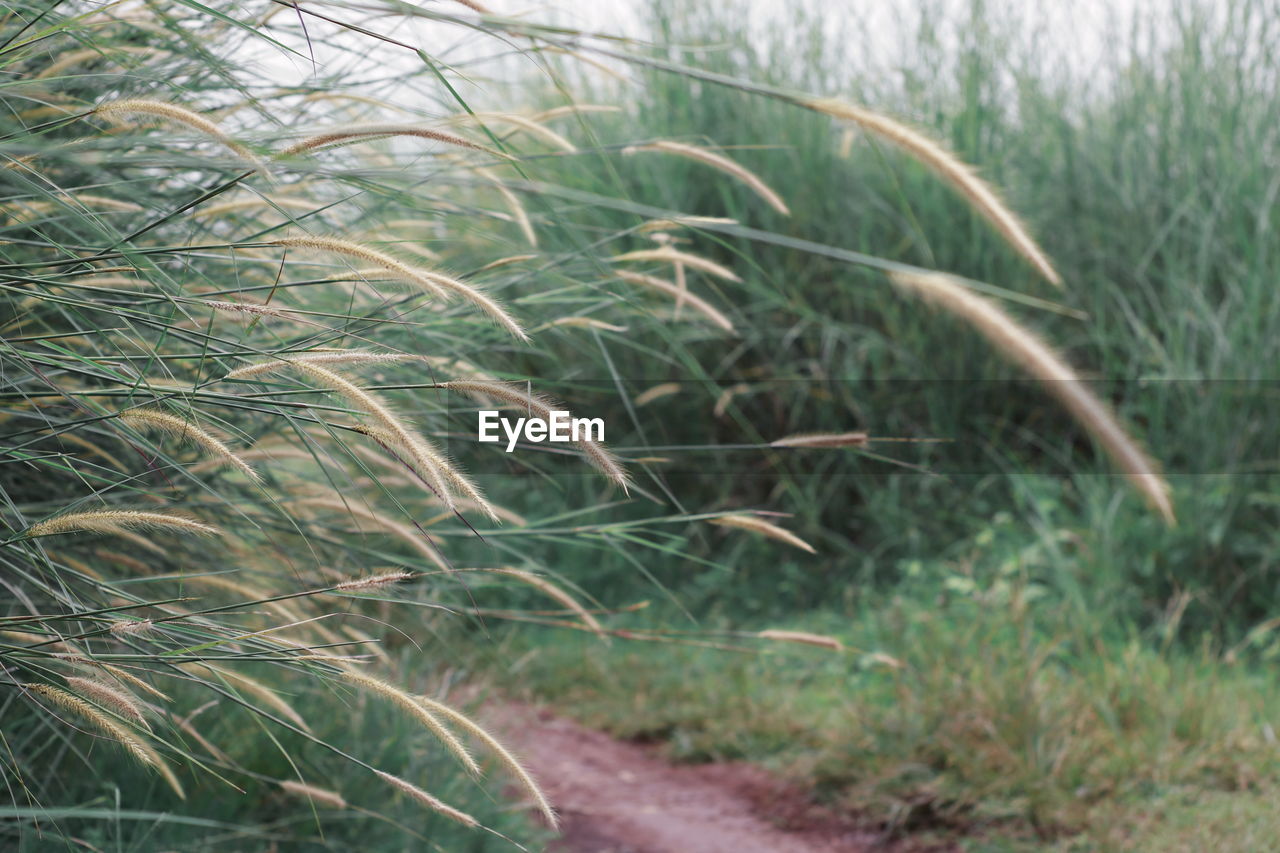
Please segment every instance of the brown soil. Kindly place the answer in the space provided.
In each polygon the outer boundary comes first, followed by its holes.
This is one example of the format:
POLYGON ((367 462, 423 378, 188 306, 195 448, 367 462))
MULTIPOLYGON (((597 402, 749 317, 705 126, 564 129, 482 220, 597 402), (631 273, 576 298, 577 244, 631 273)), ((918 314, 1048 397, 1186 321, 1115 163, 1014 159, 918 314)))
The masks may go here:
POLYGON ((886 844, 882 833, 816 805, 804 791, 782 781, 760 768, 741 762, 676 766, 664 760, 650 747, 620 741, 547 712, 516 704, 489 710, 490 722, 517 751, 541 783, 562 818, 562 836, 547 848, 547 853, 852 853, 907 849, 896 844, 886 844))

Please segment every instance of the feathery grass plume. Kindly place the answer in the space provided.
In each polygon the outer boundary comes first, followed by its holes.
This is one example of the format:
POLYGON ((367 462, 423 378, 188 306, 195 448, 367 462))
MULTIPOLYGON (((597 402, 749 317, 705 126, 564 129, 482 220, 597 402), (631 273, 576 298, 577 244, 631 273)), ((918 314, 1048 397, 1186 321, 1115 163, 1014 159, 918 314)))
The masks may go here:
POLYGON ((216 218, 247 209, 264 208, 271 210, 278 208, 311 212, 323 205, 305 199, 282 197, 264 197, 256 196, 228 201, 206 207, 198 207, 189 213, 190 219, 205 219, 216 218))
POLYGON ((495 568, 486 571, 515 578, 535 588, 562 604, 576 615, 600 639, 608 640, 608 634, 598 620, 575 599, 562 589, 545 578, 534 573, 512 568, 495 568))
POLYGON ((347 809, 348 805, 344 798, 337 792, 294 780, 283 780, 277 783, 282 790, 295 796, 308 799, 320 805, 336 809, 347 809))
POLYGON ((337 511, 374 523, 408 544, 437 566, 447 571, 451 568, 439 552, 428 540, 425 534, 419 532, 413 527, 396 521, 370 509, 339 497, 315 497, 298 499, 290 503, 295 506, 306 506, 337 511))
POLYGON ((622 111, 620 106, 612 105, 585 104, 567 104, 545 110, 535 114, 530 118, 537 122, 545 122, 576 114, 605 113, 617 113, 622 111))
POLYGON ((463 113, 450 118, 450 123, 496 123, 512 125, 568 153, 577 153, 577 147, 562 135, 540 124, 536 120, 516 114, 483 112, 485 113, 463 113))
POLYGON ((755 174, 741 165, 729 158, 704 148, 668 140, 660 140, 654 142, 630 146, 622 149, 622 154, 629 155, 639 152, 661 152, 683 157, 707 165, 735 178, 749 188, 769 205, 784 216, 790 216, 789 209, 780 196, 755 174))
POLYGON ((707 519, 710 523, 722 526, 744 529, 783 542, 812 554, 816 553, 814 548, 794 534, 780 527, 755 516, 743 514, 730 514, 707 519))
POLYGON ((269 244, 275 246, 306 248, 334 253, 360 259, 377 265, 422 287, 432 294, 445 298, 450 294, 454 294, 475 305, 515 337, 525 342, 529 339, 521 326, 499 303, 476 288, 441 273, 410 265, 391 256, 358 243, 331 237, 312 237, 308 236, 272 240, 269 244))
POLYGON ((1176 522, 1169 494, 1169 487, 1153 461, 1125 431, 1107 405, 1092 394, 1063 359, 1033 333, 1019 324, 992 301, 972 291, 951 276, 939 273, 923 274, 893 273, 891 277, 895 284, 967 322, 983 335, 999 352, 1038 380, 1096 440, 1110 456, 1134 487, 1171 527, 1176 522))
POLYGON ((138 408, 119 413, 120 420, 136 428, 153 428, 192 442, 204 448, 215 460, 235 468, 255 482, 260 481, 260 476, 255 469, 237 455, 220 439, 191 421, 153 408, 138 408))
POLYGON ((481 726, 455 709, 424 696, 419 696, 418 700, 426 706, 428 710, 443 717, 463 731, 481 742, 496 755, 502 764, 520 783, 533 798, 538 808, 553 831, 560 827, 558 817, 545 795, 530 772, 523 765, 505 746, 481 726))
POLYGON ((480 267, 476 272, 483 272, 509 265, 538 258, 538 254, 517 254, 492 261, 480 267))
POLYGON ((682 301, 701 314, 718 327, 729 333, 735 333, 734 325, 726 316, 708 302, 687 291, 682 291, 675 283, 653 276, 618 269, 614 274, 622 281, 655 290, 682 301))
POLYGON ((76 676, 68 676, 64 679, 72 689, 83 697, 149 730, 151 727, 144 717, 139 700, 125 689, 106 684, 98 680, 76 676))
POLYGON ((695 228, 701 225, 735 225, 739 224, 738 220, 730 218, 683 215, 675 218, 666 218, 649 220, 639 226, 635 229, 637 233, 643 234, 690 228, 695 228))
POLYGON ((580 328, 586 328, 617 333, 624 333, 628 331, 628 327, 610 324, 591 317, 579 316, 566 316, 549 321, 545 327, 557 327, 564 326, 580 328))
POLYGON ((763 639, 810 645, 826 648, 836 651, 842 651, 844 647, 840 640, 834 637, 806 632, 777 629, 767 629, 757 633, 758 638, 763 639))
POLYGON ((278 371, 289 365, 301 362, 318 365, 358 365, 396 363, 413 360, 421 360, 420 356, 410 354, 388 353, 376 353, 358 350, 305 353, 252 364, 237 368, 226 374, 225 379, 242 379, 278 371))
POLYGON ((447 294, 428 271, 408 264, 390 255, 359 243, 334 237, 307 236, 273 239, 268 245, 284 247, 307 249, 345 256, 373 264, 421 287, 428 292, 441 298, 447 298, 447 294))
MULTIPOLYGON (((175 726, 199 745, 210 756, 216 760, 230 766, 236 766, 236 762, 222 750, 202 735, 191 721, 194 716, 200 712, 202 708, 185 717, 170 717, 175 726)), ((209 705, 216 704, 216 699, 215 701, 203 707, 209 707, 209 705)))
POLYGON ((1045 253, 1032 237, 1017 215, 1001 200, 993 188, 975 173, 973 169, 940 144, 927 136, 888 117, 837 99, 799 99, 799 105, 838 119, 849 121, 900 149, 933 171, 965 197, 973 208, 991 223, 998 233, 1049 282, 1058 287, 1062 287, 1062 280, 1045 253))
POLYGON ((207 678, 233 682, 232 689, 240 690, 257 698, 277 711, 305 732, 311 732, 310 728, 301 715, 273 689, 251 677, 220 666, 196 662, 185 662, 175 665, 191 674, 205 673, 207 678))
POLYGON ((219 311, 249 315, 255 317, 268 317, 316 326, 322 325, 303 316, 298 312, 254 303, 205 300, 199 300, 194 303, 219 311))
POLYGON ((119 667, 96 660, 86 660, 87 665, 103 670, 115 678, 147 693, 154 697, 166 702, 171 701, 171 697, 159 690, 142 679, 119 667))
POLYGON ((770 442, 770 447, 781 448, 820 448, 865 447, 869 442, 869 435, 864 432, 850 432, 846 433, 827 433, 797 434, 781 438, 770 442))
POLYGON ((27 538, 76 532, 114 533, 120 528, 167 529, 203 535, 222 534, 219 529, 184 516, 166 513, 132 510, 96 510, 76 513, 70 513, 45 519, 30 526, 25 533, 27 538))
POLYGON ((480 768, 466 748, 438 717, 430 712, 410 694, 384 681, 358 672, 345 671, 341 677, 352 683, 378 694, 398 705, 421 723, 439 739, 470 773, 480 776, 480 768))
MULTIPOLYGON (((550 421, 553 411, 563 408, 560 404, 539 395, 531 394, 509 383, 467 379, 442 382, 439 387, 458 392, 482 401, 489 398, 503 402, 513 407, 533 413, 541 418, 550 421)), ((629 488, 630 481, 626 472, 613 454, 596 442, 583 439, 576 442, 590 463, 625 491, 629 488)))
POLYGON ((675 394, 679 393, 682 387, 680 383, 672 382, 658 384, 651 387, 636 396, 633 400, 633 404, 638 408, 646 405, 658 399, 675 394))
POLYGON ((679 251, 668 246, 655 249, 639 250, 611 257, 610 262, 644 262, 659 261, 683 265, 734 283, 740 283, 742 279, 731 270, 715 262, 697 255, 679 251))
POLYGON ((74 712, 94 725, 111 739, 120 744, 140 762, 155 769, 180 798, 185 800, 185 793, 179 781, 154 748, 88 701, 56 686, 42 683, 24 683, 24 688, 66 709, 74 712))
POLYGON ((472 170, 476 174, 492 183, 509 207, 512 216, 530 246, 537 248, 539 244, 537 235, 522 203, 517 195, 507 187, 503 181, 490 170, 481 168, 472 170))
POLYGON ((492 13, 487 7, 475 0, 453 0, 457 3, 482 15, 488 15, 492 13))
MULTIPOLYGON (((467 500, 470 505, 481 510, 493 521, 501 521, 501 515, 480 490, 457 466, 451 459, 428 443, 423 442, 419 451, 430 455, 453 497, 454 509, 459 507, 458 495, 467 500)), ((385 430, 358 425, 355 430, 369 436, 384 446, 395 446, 396 438, 385 430)))
POLYGON ((424 790, 401 778, 382 771, 374 770, 377 776, 433 810, 470 828, 478 826, 479 822, 473 817, 445 803, 424 790))
POLYGON ((309 137, 282 150, 278 156, 290 156, 341 143, 353 143, 367 140, 391 137, 415 137, 444 143, 463 148, 482 152, 501 160, 512 160, 510 156, 455 134, 414 125, 386 123, 382 124, 366 124, 335 127, 323 133, 309 137))
POLYGON ((61 282, 59 286, 66 286, 108 288, 124 287, 129 288, 147 286, 151 283, 144 279, 120 275, 99 275, 101 276, 79 277, 65 282, 61 282))
POLYGON ((375 395, 361 388, 341 374, 315 364, 303 362, 280 362, 279 367, 290 367, 320 382, 344 397, 354 406, 374 417, 394 441, 394 446, 407 453, 409 465, 447 507, 454 509, 456 505, 443 474, 435 460, 440 456, 425 440, 411 430, 375 395))
POLYGON ((332 588, 336 591, 347 592, 360 592, 396 584, 415 577, 413 573, 402 571, 393 571, 375 575, 357 578, 338 583, 332 588))
POLYGON ((160 118, 184 125, 214 139, 259 170, 264 170, 263 163, 252 151, 232 138, 212 121, 186 108, 170 103, 146 99, 125 99, 98 105, 94 110, 95 114, 118 120, 127 115, 146 115, 160 118))

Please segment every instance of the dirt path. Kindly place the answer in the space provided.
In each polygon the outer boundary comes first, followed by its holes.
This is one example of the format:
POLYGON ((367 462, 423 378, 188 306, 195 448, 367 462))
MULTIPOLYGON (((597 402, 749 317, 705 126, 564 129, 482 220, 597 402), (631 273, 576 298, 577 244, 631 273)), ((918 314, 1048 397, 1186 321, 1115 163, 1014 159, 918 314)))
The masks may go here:
POLYGON ((758 768, 738 762, 686 767, 667 763, 645 746, 622 742, 559 717, 514 704, 490 714, 491 723, 519 751, 563 817, 563 836, 546 850, 556 853, 859 853, 877 848, 878 835, 833 817, 810 805, 803 795, 758 768))

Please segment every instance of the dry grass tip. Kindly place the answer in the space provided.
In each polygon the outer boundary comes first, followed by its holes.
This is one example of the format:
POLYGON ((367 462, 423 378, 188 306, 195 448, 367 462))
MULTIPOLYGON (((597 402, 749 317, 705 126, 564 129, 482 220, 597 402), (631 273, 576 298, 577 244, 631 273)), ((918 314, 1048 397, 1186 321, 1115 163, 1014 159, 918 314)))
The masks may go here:
POLYGON ((722 526, 738 528, 753 532, 785 543, 812 554, 816 553, 814 548, 796 535, 776 525, 766 521, 756 516, 744 514, 731 514, 707 519, 710 523, 722 526))
POLYGON ((1001 200, 993 188, 976 174, 973 169, 940 144, 921 133, 891 118, 837 99, 805 99, 799 103, 812 110, 852 123, 898 148, 930 169, 965 197, 976 211, 990 222, 1000 235, 1046 279, 1061 288, 1062 280, 1045 253, 1032 237, 1017 215, 1001 200))
POLYGON ((1167 484, 1156 465, 1122 427, 1106 404, 1093 395, 1061 357, 1036 335, 1019 324, 993 301, 975 293, 951 276, 939 273, 923 274, 894 273, 891 278, 899 287, 947 311, 974 327, 1004 356, 1036 378, 1100 444, 1135 488, 1171 527, 1176 522, 1167 484))
POLYGON ((219 529, 184 516, 165 513, 130 510, 98 510, 76 513, 70 513, 43 520, 32 525, 26 531, 27 537, 35 537, 75 532, 117 533, 122 528, 167 529, 204 535, 221 534, 219 529))
POLYGON ((668 140, 661 140, 654 142, 626 147, 621 152, 626 155, 644 151, 667 153, 683 157, 707 165, 733 177, 749 188, 769 205, 783 215, 790 216, 790 211, 779 195, 754 173, 729 158, 704 148, 668 140))

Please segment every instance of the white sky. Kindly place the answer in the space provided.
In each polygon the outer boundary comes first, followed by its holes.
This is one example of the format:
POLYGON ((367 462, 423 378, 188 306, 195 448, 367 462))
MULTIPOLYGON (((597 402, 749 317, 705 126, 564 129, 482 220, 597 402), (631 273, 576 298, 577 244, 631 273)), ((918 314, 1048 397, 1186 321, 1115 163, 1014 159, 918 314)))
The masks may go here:
MULTIPOLYGON (((1107 41, 1128 42, 1131 23, 1136 20, 1168 33, 1178 8, 1194 2, 1224 12, 1231 0, 988 0, 989 9, 1010 9, 1021 19, 1021 26, 1041 35, 1044 52, 1061 62, 1061 70, 1076 80, 1102 82, 1117 69, 1114 54, 1109 55, 1107 41)), ((961 20, 973 0, 743 0, 750 29, 764 37, 801 10, 827 23, 827 35, 834 43, 847 45, 861 70, 873 72, 898 68, 913 49, 916 30, 924 8, 930 9, 930 19, 961 20)), ((641 38, 647 35, 643 15, 648 3, 637 0, 483 0, 495 13, 533 21, 561 23, 586 30, 641 38)), ((489 56, 495 48, 493 41, 453 26, 393 17, 372 18, 370 27, 422 46, 430 54, 454 62, 468 56, 489 56)), ((283 85, 305 82, 312 74, 308 62, 279 54, 261 59, 283 85)), ((1017 48, 1026 51, 1037 50, 1029 39, 1021 39, 1017 48)), ((685 0, 695 9, 718 0, 685 0)), ((452 0, 433 0, 441 8, 454 5, 452 0)), ((403 61, 417 63, 409 53, 403 61)), ((955 41, 943 35, 944 45, 955 41)))

